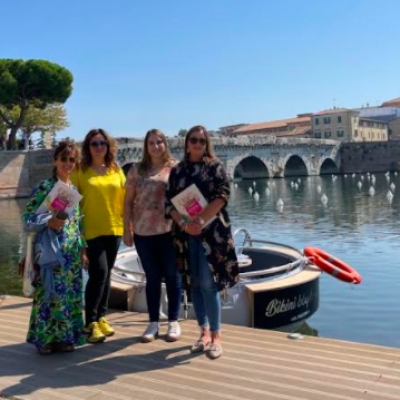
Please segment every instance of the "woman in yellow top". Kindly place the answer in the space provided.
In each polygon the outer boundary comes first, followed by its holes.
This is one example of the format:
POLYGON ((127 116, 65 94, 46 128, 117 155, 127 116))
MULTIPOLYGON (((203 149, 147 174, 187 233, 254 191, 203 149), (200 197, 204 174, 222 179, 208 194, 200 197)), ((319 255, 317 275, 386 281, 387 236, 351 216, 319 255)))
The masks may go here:
POLYGON ((111 269, 114 265, 123 232, 123 213, 125 176, 121 168, 117 164, 115 160, 117 148, 115 142, 104 129, 92 129, 86 136, 82 145, 82 159, 78 171, 73 175, 72 179, 78 190, 83 197, 81 201, 81 208, 83 216, 83 231, 87 244, 87 251, 89 279, 86 287, 85 298, 86 330, 89 335, 87 340, 92 343, 105 341, 106 336, 114 335, 114 330, 107 321, 105 317, 107 311, 110 288, 111 269))

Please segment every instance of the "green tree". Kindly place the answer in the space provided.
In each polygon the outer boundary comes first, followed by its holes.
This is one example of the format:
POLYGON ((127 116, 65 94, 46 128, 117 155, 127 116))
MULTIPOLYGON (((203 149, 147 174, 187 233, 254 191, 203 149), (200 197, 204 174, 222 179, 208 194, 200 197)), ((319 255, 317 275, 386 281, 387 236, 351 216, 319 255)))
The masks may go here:
POLYGON ((185 137, 187 133, 188 130, 186 129, 180 129, 178 133, 178 136, 183 137, 185 137))
POLYGON ((7 127, 0 119, 0 150, 2 150, 4 149, 6 145, 7 131, 7 127))
MULTIPOLYGON (((25 135, 28 140, 32 134, 36 132, 47 132, 54 133, 68 127, 69 125, 66 115, 66 111, 63 105, 55 103, 56 104, 49 104, 43 109, 32 106, 29 106, 26 111, 24 119, 20 128, 24 138, 25 135)), ((6 118, 10 122, 15 125, 21 113, 20 106, 15 106, 10 110, 4 107, 0 106, 0 111, 6 118)))
POLYGON ((40 109, 44 109, 47 105, 55 103, 65 103, 71 94, 73 78, 72 74, 65 68, 45 60, 22 60, 0 59, 0 104, 2 107, 0 110, 0 118, 10 131, 10 138, 11 148, 15 148, 17 131, 22 127, 29 108, 32 107, 40 109), (14 111, 15 107, 19 107, 18 114, 16 119, 10 119, 4 109, 8 110, 9 113, 14 111))

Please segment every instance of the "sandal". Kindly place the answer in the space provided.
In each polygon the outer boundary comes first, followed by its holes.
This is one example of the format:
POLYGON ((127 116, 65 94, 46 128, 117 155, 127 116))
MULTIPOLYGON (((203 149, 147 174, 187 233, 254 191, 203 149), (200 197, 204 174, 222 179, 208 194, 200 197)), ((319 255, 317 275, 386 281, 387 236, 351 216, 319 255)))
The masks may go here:
POLYGON ((47 344, 42 347, 38 349, 38 353, 42 355, 48 355, 52 353, 53 352, 53 348, 51 344, 47 344))
POLYGON ((206 355, 209 356, 207 357, 214 360, 222 356, 223 352, 223 350, 221 344, 213 342, 209 348, 206 355))
POLYGON ((191 353, 199 353, 204 352, 211 342, 211 340, 206 342, 203 337, 202 339, 197 340, 190 349, 191 353))
POLYGON ((76 349, 75 348, 74 344, 62 343, 57 343, 55 347, 55 350, 62 352, 72 352, 76 349))

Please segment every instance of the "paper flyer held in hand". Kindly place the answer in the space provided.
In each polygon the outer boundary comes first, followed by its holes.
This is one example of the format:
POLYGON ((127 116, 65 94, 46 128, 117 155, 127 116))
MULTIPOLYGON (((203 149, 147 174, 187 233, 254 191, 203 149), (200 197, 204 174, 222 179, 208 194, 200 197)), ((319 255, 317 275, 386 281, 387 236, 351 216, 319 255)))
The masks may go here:
MULTIPOLYGON (((190 219, 201 213, 208 204, 206 200, 195 184, 192 184, 187 188, 177 195, 172 198, 171 200, 173 204, 179 213, 184 216, 189 217, 188 219, 190 219)), ((217 216, 212 217, 212 218, 205 222, 204 226, 206 226, 212 222, 217 216)))
POLYGON ((82 197, 74 188, 70 186, 59 180, 58 180, 36 212, 36 214, 41 214, 47 212, 50 208, 58 211, 63 211, 70 215, 73 210, 79 203, 82 197))

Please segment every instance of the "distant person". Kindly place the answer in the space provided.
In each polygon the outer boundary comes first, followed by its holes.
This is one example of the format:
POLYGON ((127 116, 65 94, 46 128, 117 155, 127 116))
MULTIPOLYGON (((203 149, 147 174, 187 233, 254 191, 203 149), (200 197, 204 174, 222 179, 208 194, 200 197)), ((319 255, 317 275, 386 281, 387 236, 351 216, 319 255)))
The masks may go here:
POLYGON ((0 135, 0 150, 4 150, 5 144, 5 139, 3 135, 0 135))
POLYGON ((87 134, 82 144, 82 158, 79 169, 72 178, 82 196, 81 207, 83 215, 83 229, 85 238, 87 242, 87 255, 89 262, 89 278, 86 286, 85 299, 85 305, 86 325, 85 330, 88 334, 88 341, 92 343, 103 342, 107 336, 113 335, 115 331, 106 319, 111 281, 111 270, 114 265, 123 233, 123 212, 125 176, 122 170, 117 164, 115 160, 117 149, 116 143, 104 129, 92 129, 87 134))
POLYGON ((35 274, 34 285, 36 289, 34 294, 27 341, 35 345, 40 354, 49 354, 55 351, 69 352, 74 351, 75 346, 87 342, 83 333, 84 324, 82 314, 82 265, 86 263, 85 250, 85 242, 81 230, 81 216, 79 206, 74 209, 67 219, 60 218, 56 210, 52 210, 39 214, 35 214, 39 207, 58 180, 62 181, 73 188, 70 178, 70 174, 75 168, 79 159, 79 148, 70 141, 61 141, 55 150, 53 157, 55 166, 52 177, 41 182, 33 191, 23 213, 23 219, 28 231, 37 232, 34 258, 35 262, 35 274))
POLYGON ((132 166, 127 176, 124 215, 124 243, 128 246, 133 246, 133 239, 144 270, 146 275, 146 296, 150 322, 142 337, 143 342, 151 342, 158 336, 162 278, 165 279, 166 288, 168 299, 168 327, 166 341, 175 341, 179 339, 181 332, 178 317, 182 289, 180 275, 177 269, 171 232, 171 220, 165 218, 165 192, 170 170, 177 162, 170 156, 165 135, 155 128, 147 132, 144 142, 144 150, 141 162, 132 166))
POLYGON ((229 181, 221 163, 214 155, 209 135, 203 126, 194 126, 187 133, 185 138, 184 159, 171 169, 166 195, 167 199, 166 211, 174 220, 173 232, 178 264, 179 269, 184 273, 186 286, 191 286, 192 300, 198 324, 200 328, 200 336, 191 349, 192 353, 207 351, 208 358, 215 359, 222 355, 221 334, 221 300, 218 292, 235 285, 238 279, 238 266, 229 219, 226 208, 230 193, 229 181), (171 201, 175 196, 183 191, 194 183, 209 204, 203 210, 188 221, 186 217, 178 212, 171 201), (209 225, 205 225, 212 217, 216 217, 209 225))

